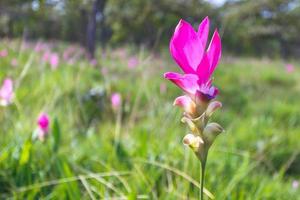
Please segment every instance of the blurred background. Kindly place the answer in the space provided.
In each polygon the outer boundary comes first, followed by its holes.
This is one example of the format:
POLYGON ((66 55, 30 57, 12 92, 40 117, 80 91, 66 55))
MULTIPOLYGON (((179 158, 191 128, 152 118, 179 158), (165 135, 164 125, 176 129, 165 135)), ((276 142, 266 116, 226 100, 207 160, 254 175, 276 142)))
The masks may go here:
POLYGON ((223 107, 212 116, 212 120, 222 125, 227 132, 218 136, 210 151, 206 168, 205 187, 205 199, 230 200, 300 200, 300 60, 300 0, 121 0, 0 0, 0 195, 0 199, 84 199, 133 200, 137 199, 170 200, 199 200, 200 164, 191 150, 182 144, 182 139, 189 131, 181 121, 183 111, 172 105, 174 99, 183 93, 169 81, 162 78, 166 71, 181 71, 169 54, 169 42, 176 26, 182 17, 196 28, 205 16, 210 16, 210 38, 214 29, 218 29, 222 38, 222 58, 214 74, 213 84, 220 90, 217 100, 222 102, 223 107))
POLYGON ((149 0, 145 1, 139 0, 74 0, 70 1, 62 0, 1 0, 0 5, 0 37, 14 38, 19 37, 30 40, 42 38, 47 40, 51 39, 75 42, 85 46, 94 39, 101 46, 110 45, 117 45, 121 43, 142 44, 152 47, 165 47, 179 18, 184 19, 195 25, 206 16, 210 16, 212 23, 212 28, 218 28, 223 38, 224 52, 234 54, 277 57, 288 57, 300 55, 299 45, 300 41, 299 33, 300 29, 300 8, 298 0, 206 0, 149 0))

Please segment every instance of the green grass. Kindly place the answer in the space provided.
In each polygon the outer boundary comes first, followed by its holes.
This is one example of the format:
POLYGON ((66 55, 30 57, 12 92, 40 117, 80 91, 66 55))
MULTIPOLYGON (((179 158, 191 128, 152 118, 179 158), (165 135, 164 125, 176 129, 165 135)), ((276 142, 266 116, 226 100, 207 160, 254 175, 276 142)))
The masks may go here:
MULTIPOLYGON (((108 49, 104 55, 99 49, 98 56, 98 65, 94 68, 83 57, 73 64, 69 64, 61 59, 58 69, 53 70, 41 60, 42 54, 23 47, 19 41, 1 41, 0 50, 6 48, 10 51, 8 56, 0 59, 0 81, 9 76, 15 80, 15 102, 9 106, 0 108, 0 199, 163 199, 198 199, 199 195, 200 164, 190 149, 182 145, 182 138, 189 131, 180 121, 182 113, 178 108, 172 106, 174 98, 181 94, 180 90, 162 77, 165 71, 179 71, 168 54, 154 55, 142 49, 135 51, 131 48, 124 48, 125 56, 120 55, 120 50, 108 49), (32 139, 32 134, 36 127, 36 118, 41 111, 47 111, 51 118, 51 133, 44 143, 32 139), (116 115, 111 109, 110 96, 113 92, 121 93, 123 100, 121 123, 118 123, 116 115), (128 69, 127 64, 130 55, 136 55, 140 61, 136 69, 128 69), (12 67, 10 63, 12 58, 18 58, 18 67, 12 67), (167 92, 160 93, 161 84, 167 84, 167 92), (92 88, 98 88, 98 93, 93 96, 89 95, 92 88), (107 69, 107 75, 102 75, 103 68, 107 69)), ((292 181, 300 179, 300 105, 300 69, 291 74, 286 74, 283 61, 276 60, 224 57, 215 74, 214 84, 221 90, 217 100, 223 101, 223 108, 212 118, 226 128, 226 133, 219 136, 209 152, 205 186, 217 199, 236 200, 266 199, 271 200, 292 200, 300 197, 300 190, 292 187, 292 181)), ((54 48, 62 54, 65 45, 61 44, 54 48)))

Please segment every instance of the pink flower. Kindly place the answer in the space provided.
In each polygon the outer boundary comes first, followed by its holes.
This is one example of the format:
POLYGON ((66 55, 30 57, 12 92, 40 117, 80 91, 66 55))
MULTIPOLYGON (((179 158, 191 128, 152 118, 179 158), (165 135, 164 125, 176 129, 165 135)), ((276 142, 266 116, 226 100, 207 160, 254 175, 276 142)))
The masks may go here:
POLYGON ((189 23, 181 19, 176 28, 170 43, 170 51, 173 58, 185 74, 183 75, 172 72, 167 72, 164 76, 179 87, 195 101, 200 98, 204 100, 210 100, 216 97, 218 93, 218 89, 211 85, 212 81, 211 77, 221 58, 221 40, 217 30, 214 31, 211 41, 206 50, 206 48, 209 31, 209 20, 207 16, 199 25, 197 33, 189 23))
POLYGON ((138 59, 134 56, 132 57, 128 60, 128 68, 131 69, 135 68, 138 64, 138 59))
POLYGON ((0 57, 6 57, 8 55, 8 51, 5 49, 4 49, 0 51, 0 57))
POLYGON ((167 91, 167 87, 166 84, 162 83, 160 85, 160 93, 162 94, 166 92, 167 91))
POLYGON ((53 70, 57 68, 59 63, 59 57, 57 53, 52 53, 50 57, 50 63, 51 67, 53 70))
POLYGON ((92 59, 91 61, 90 59, 90 63, 92 66, 96 66, 97 64, 97 60, 96 59, 92 59))
POLYGON ((292 187, 293 189, 297 189, 299 186, 299 181, 295 180, 292 182, 292 187))
POLYGON ((1 106, 5 106, 9 105, 12 101, 13 97, 13 81, 10 79, 8 78, 4 80, 2 85, 0 89, 0 104, 1 106))
POLYGON ((49 129, 49 125, 50 121, 49 116, 45 113, 41 113, 38 118, 37 120, 38 128, 38 136, 39 140, 44 141, 45 138, 48 133, 49 129))
POLYGON ((286 64, 285 67, 287 73, 291 73, 294 72, 295 68, 294 70, 294 65, 290 64, 286 64))
POLYGON ((114 110, 118 110, 120 108, 122 101, 121 95, 118 93, 113 93, 111 96, 111 101, 112 107, 114 110))
POLYGON ((44 53, 42 57, 42 59, 44 62, 48 62, 50 56, 50 52, 48 51, 44 52, 44 53))
POLYGON ((34 49, 35 52, 40 52, 42 50, 42 46, 41 42, 37 42, 34 49))
POLYGON ((76 50, 74 46, 72 46, 68 47, 64 52, 63 55, 63 59, 66 61, 68 61, 72 53, 76 50))
POLYGON ((13 58, 11 61, 11 65, 14 67, 16 67, 18 64, 18 62, 16 58, 13 58))
POLYGON ((104 67, 102 67, 101 70, 101 72, 103 76, 107 76, 108 74, 108 69, 104 67))

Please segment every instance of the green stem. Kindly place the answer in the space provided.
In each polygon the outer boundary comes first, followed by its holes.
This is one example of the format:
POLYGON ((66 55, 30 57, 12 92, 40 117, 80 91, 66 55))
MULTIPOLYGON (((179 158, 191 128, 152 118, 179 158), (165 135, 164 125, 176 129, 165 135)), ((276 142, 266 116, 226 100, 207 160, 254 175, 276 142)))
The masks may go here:
POLYGON ((205 170, 207 157, 207 153, 205 153, 205 154, 200 161, 201 163, 201 171, 200 186, 200 200, 203 200, 203 196, 204 192, 203 193, 204 184, 205 170))

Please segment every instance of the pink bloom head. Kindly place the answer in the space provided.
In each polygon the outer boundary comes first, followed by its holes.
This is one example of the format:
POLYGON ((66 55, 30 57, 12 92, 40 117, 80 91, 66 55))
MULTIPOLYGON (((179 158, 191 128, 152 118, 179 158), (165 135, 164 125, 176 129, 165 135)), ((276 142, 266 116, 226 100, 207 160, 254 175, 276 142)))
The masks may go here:
POLYGON ((92 59, 91 61, 90 59, 90 63, 92 66, 96 66, 97 64, 97 60, 96 59, 92 59))
POLYGON ((6 57, 8 55, 8 51, 5 49, 4 49, 0 51, 0 57, 6 57))
POLYGON ((120 108, 122 101, 121 95, 118 93, 113 93, 111 96, 111 101, 112 107, 114 110, 118 110, 120 108))
POLYGON ((167 92, 167 87, 165 83, 161 83, 160 86, 160 93, 163 94, 163 93, 167 92))
POLYGON ((45 113, 41 113, 38 118, 37 120, 38 128, 39 128, 38 137, 41 141, 43 141, 45 137, 48 133, 49 129, 49 125, 50 121, 49 116, 45 113))
POLYGON ((56 69, 58 67, 59 61, 59 57, 57 53, 52 53, 50 57, 50 64, 52 69, 56 69))
POLYGON ((165 78, 169 79, 187 93, 194 99, 197 97, 203 98, 209 100, 215 98, 219 91, 211 85, 212 80, 211 77, 221 58, 221 40, 217 30, 215 30, 207 50, 206 48, 209 31, 209 20, 207 16, 200 24, 197 33, 188 22, 181 20, 177 26, 170 42, 170 51, 173 58, 185 74, 183 75, 171 72, 165 73, 165 78))
POLYGON ((108 74, 108 69, 104 67, 102 67, 101 70, 101 72, 103 76, 107 76, 108 74))
POLYGON ((8 78, 4 80, 2 85, 0 89, 0 105, 5 106, 9 105, 12 101, 13 97, 13 81, 10 79, 8 78))
POLYGON ((285 68, 287 73, 291 73, 294 72, 294 65, 290 64, 286 64, 285 68))
POLYGON ((44 62, 48 62, 50 56, 50 52, 46 51, 47 52, 44 52, 42 59, 44 62))
POLYGON ((16 67, 18 64, 18 62, 16 58, 13 58, 11 61, 11 65, 14 67, 16 67))
POLYGON ((292 188, 294 189, 298 189, 299 185, 299 181, 295 180, 292 182, 292 188))
POLYGON ((128 62, 128 68, 131 69, 135 68, 138 64, 138 59, 134 56, 130 58, 128 62))

